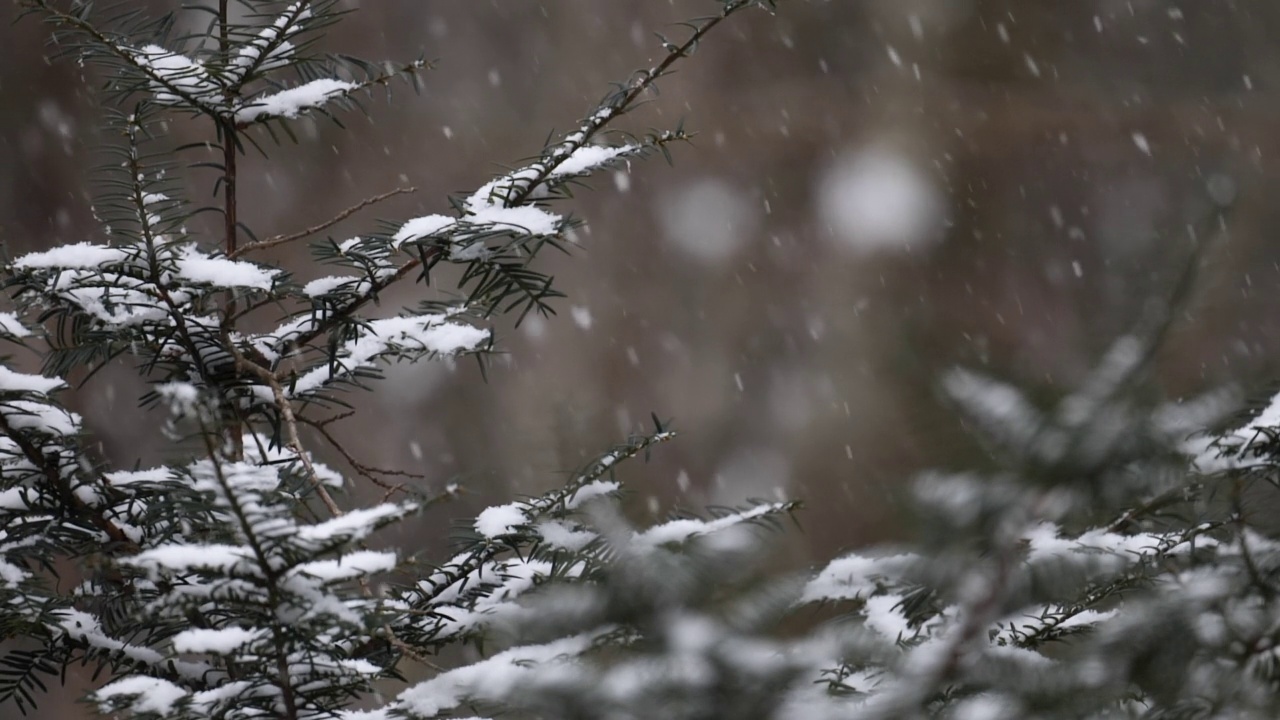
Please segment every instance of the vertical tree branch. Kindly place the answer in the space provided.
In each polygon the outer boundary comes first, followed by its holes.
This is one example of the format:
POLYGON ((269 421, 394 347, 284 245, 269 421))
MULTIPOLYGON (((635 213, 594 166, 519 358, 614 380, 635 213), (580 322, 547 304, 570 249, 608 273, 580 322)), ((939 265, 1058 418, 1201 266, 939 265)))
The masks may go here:
MULTIPOLYGON (((223 179, 224 251, 228 257, 234 256, 238 245, 237 190, 237 130, 233 114, 216 119, 223 142, 223 179)), ((229 0, 219 0, 218 11, 218 34, 219 50, 224 67, 230 65, 232 48, 229 27, 229 0)), ((225 409, 228 431, 227 436, 234 460, 241 460, 243 456, 243 432, 235 408, 225 409)), ((231 330, 230 324, 236 313, 236 301, 234 291, 227 290, 223 318, 224 335, 231 330)), ((228 88, 226 92, 228 105, 233 101, 236 90, 228 88)))

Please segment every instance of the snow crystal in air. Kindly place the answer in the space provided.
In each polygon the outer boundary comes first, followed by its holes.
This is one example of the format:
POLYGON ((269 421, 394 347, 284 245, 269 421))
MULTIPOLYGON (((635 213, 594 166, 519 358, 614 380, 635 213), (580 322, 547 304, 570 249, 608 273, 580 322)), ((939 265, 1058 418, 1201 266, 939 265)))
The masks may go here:
POLYGON ((1224 207, 1230 206, 1234 202, 1238 190, 1236 182, 1231 176, 1216 173, 1209 176, 1206 182, 1206 188, 1211 199, 1218 205, 1224 207))
POLYGON ((1024 61, 1028 70, 1032 75, 1032 76, 1037 78, 1041 77, 1041 71, 1039 66, 1035 59, 1027 52, 1024 56, 1024 61))
POLYGON ((845 153, 821 176, 817 190, 817 211, 821 220, 831 231, 830 237, 839 247, 859 253, 870 253, 907 247, 937 239, 944 212, 942 197, 930 178, 908 158, 885 148, 869 148, 845 153))
POLYGON ((624 193, 629 192, 631 185, 631 179, 628 171, 624 170, 618 170, 613 173, 613 178, 615 187, 619 193, 624 193))
POLYGON ((1136 147, 1144 154, 1150 156, 1153 154, 1148 140, 1144 134, 1140 132, 1136 132, 1132 134, 1132 139, 1136 147))
POLYGON ((704 179, 666 193, 657 207, 659 223, 667 240, 679 250, 705 263, 714 264, 726 261, 749 241, 758 223, 756 204, 751 202, 741 193, 722 181, 715 179, 704 179))
POLYGON ((740 447, 720 464, 715 474, 711 491, 710 504, 720 506, 740 506, 757 499, 776 499, 785 494, 785 490, 790 484, 791 469, 787 458, 776 450, 766 447, 740 447))
POLYGON ((588 330, 592 327, 593 321, 591 312, 588 307, 578 306, 573 306, 571 309, 571 315, 576 325, 583 330, 588 330))

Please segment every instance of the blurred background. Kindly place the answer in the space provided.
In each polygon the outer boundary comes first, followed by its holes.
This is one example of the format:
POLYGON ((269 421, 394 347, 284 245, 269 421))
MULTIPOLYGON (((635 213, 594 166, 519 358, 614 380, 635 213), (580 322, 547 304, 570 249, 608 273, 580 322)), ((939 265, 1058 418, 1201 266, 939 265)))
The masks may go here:
MULTIPOLYGON (((1248 392, 1265 391, 1280 354, 1280 207, 1272 197, 1280 166, 1280 6, 1260 0, 1181 4, 1162 0, 799 0, 782 3, 777 16, 748 12, 717 31, 642 110, 617 126, 639 132, 683 123, 699 135, 666 165, 659 158, 600 176, 561 209, 585 219, 575 253, 540 260, 566 294, 555 316, 499 325, 500 356, 483 379, 473 362, 396 367, 373 393, 352 397, 363 410, 336 430, 363 463, 421 472, 431 488, 458 480, 472 492, 398 537, 407 547, 440 547, 455 523, 489 503, 544 490, 658 414, 683 434, 646 464, 624 467, 639 520, 672 510, 782 495, 805 500, 798 531, 788 533, 790 559, 818 563, 846 548, 907 532, 897 499, 905 482, 924 468, 968 468, 985 460, 936 390, 939 373, 957 364, 993 374, 1052 399, 1074 385, 1111 342, 1133 326, 1151 299, 1167 297, 1192 253, 1191 234, 1212 238, 1194 296, 1159 359, 1158 385, 1173 398, 1234 382, 1248 392)), ((242 217, 261 237, 313 224, 371 195, 409 184, 418 188, 336 227, 338 240, 425 213, 448 211, 448 194, 470 191, 507 166, 537 153, 551 130, 566 131, 618 81, 658 58, 656 32, 682 37, 673 23, 715 10, 711 0, 509 0, 463 3, 367 0, 321 46, 371 59, 439 59, 419 95, 398 87, 392 103, 369 102, 369 116, 344 115, 345 131, 322 118, 295 122, 300 141, 248 159, 242 175, 242 217)), ((106 140, 95 128, 94 80, 72 62, 48 62, 44 27, 30 19, 0 29, 0 234, 10 255, 97 237, 89 206, 94 147, 106 140)), ((135 408, 140 389, 128 365, 96 377, 74 400, 113 459, 164 458, 166 442, 135 408)), ((388 313, 419 298, 423 288, 406 286, 382 303, 388 313)), ((299 248, 265 259, 307 268, 299 248)), ((202 129, 175 125, 177 140, 202 129)))

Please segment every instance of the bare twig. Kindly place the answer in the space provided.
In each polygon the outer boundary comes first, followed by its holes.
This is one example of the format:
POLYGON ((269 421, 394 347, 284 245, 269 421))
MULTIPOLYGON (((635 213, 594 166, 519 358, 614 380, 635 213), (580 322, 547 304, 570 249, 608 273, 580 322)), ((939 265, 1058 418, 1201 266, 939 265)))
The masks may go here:
POLYGON ((425 479, 424 475, 405 471, 383 469, 364 464, 354 458, 328 430, 327 426, 336 418, 330 418, 324 421, 317 421, 306 418, 299 418, 299 421, 315 429, 335 449, 341 454, 346 462, 359 474, 387 492, 385 499, 396 492, 403 492, 407 486, 403 483, 394 485, 376 476, 401 477, 413 479, 425 479))
POLYGON ((244 245, 229 253, 228 257, 235 258, 252 251, 262 250, 300 240, 323 231, 348 218, 367 207, 398 195, 416 192, 416 188, 411 186, 398 188, 363 200, 339 213, 327 221, 294 233, 274 236, 264 240, 244 245))
POLYGON ((390 634, 388 638, 393 647, 402 652, 403 654, 437 672, 445 672, 445 668, 431 661, 424 655, 394 635, 394 634, 388 625, 385 630, 390 634))

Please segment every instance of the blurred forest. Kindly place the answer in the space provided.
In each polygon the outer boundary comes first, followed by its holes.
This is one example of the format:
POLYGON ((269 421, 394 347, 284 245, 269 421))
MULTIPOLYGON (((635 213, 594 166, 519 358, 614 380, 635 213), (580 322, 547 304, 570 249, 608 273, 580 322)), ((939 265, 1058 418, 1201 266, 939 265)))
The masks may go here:
MULTIPOLYGON (((542 258, 566 294, 555 315, 499 329, 502 356, 482 375, 473 363, 392 367, 389 381, 350 399, 364 411, 335 430, 363 463, 421 472, 433 486, 458 480, 473 493, 418 523, 419 538, 398 537, 406 547, 441 547, 454 521, 513 494, 542 490, 657 414, 683 433, 647 464, 627 467, 637 516, 782 494, 807 502, 790 546, 795 559, 822 561, 842 549, 907 531, 894 500, 903 483, 925 468, 973 466, 985 460, 936 391, 939 370, 962 363, 1055 397, 1076 382, 1114 338, 1132 327, 1151 298, 1166 298, 1192 255, 1191 233, 1208 240, 1194 296, 1159 359, 1160 385, 1172 397, 1231 383, 1256 393, 1274 377, 1280 350, 1280 203, 1272 204, 1279 164, 1280 5, 1254 0, 1173 3, 1160 0, 794 0, 776 14, 751 13, 720 29, 625 127, 639 132, 683 123, 698 136, 666 165, 658 158, 580 192, 571 209, 586 221, 576 253, 542 258)), ((418 189, 345 222, 331 234, 339 240, 447 206, 448 194, 472 190, 508 164, 537 153, 552 130, 562 130, 660 50, 653 31, 680 35, 674 23, 715 9, 707 0, 495 0, 483 3, 369 0, 326 38, 322 48, 372 59, 435 59, 420 95, 399 86, 391 102, 368 102, 369 116, 343 115, 346 131, 323 118, 296 122, 299 139, 248 157, 241 181, 243 220, 261 237, 309 226, 372 195, 410 184, 418 189)), ((50 62, 44 26, 27 20, 0 28, 0 236, 9 255, 96 237, 90 203, 100 101, 74 62, 50 62)), ((74 401, 113 458, 163 458, 166 439, 135 405, 140 391, 127 364, 93 377, 74 401)), ((383 300, 387 313, 416 300, 413 285, 383 300)), ((174 124, 175 143, 208 130, 174 124)))

